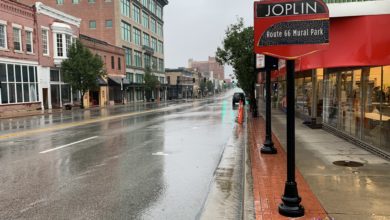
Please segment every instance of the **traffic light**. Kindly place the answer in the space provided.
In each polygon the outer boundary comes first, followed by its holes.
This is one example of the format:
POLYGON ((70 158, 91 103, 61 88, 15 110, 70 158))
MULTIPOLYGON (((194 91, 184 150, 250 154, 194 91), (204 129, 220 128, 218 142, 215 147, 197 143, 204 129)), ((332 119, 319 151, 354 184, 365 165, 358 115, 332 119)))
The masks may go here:
POLYGON ((193 78, 193 82, 194 84, 196 80, 194 79, 196 78, 193 78))
POLYGON ((206 83, 206 78, 204 78, 204 82, 206 83))

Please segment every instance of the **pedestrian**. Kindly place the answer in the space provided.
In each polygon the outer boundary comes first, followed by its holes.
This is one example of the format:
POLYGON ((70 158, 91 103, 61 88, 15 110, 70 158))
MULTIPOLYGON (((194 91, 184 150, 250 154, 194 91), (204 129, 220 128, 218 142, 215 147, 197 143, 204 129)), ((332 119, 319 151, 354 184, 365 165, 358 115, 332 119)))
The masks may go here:
POLYGON ((281 103, 282 107, 282 111, 286 113, 287 113, 287 99, 285 95, 282 99, 281 103))

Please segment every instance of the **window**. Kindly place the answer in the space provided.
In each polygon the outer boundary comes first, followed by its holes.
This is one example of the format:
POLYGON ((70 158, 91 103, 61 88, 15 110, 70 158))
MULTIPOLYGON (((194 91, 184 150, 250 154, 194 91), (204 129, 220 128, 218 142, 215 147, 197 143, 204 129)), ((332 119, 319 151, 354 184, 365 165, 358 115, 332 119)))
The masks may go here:
POLYGON ((121 24, 121 30, 122 40, 129 42, 131 42, 131 29, 129 24, 125 22, 122 21, 121 24))
POLYGON ((53 82, 60 82, 60 78, 59 71, 57 70, 52 70, 54 69, 50 70, 50 81, 53 82))
POLYGON ((56 0, 57 5, 63 5, 64 1, 65 0, 56 0))
POLYGON ((144 83, 144 75, 140 74, 136 74, 136 83, 142 83, 140 84, 144 83))
POLYGON ((148 30, 149 26, 149 17, 147 13, 145 12, 143 12, 142 17, 142 23, 143 27, 147 28, 148 30))
POLYGON ((162 19, 162 7, 161 6, 157 4, 156 9, 156 14, 158 18, 162 19))
POLYGON ((164 60, 163 59, 159 59, 158 62, 158 67, 159 71, 162 71, 163 73, 164 69, 164 60))
POLYGON ((135 28, 134 29, 134 43, 137 45, 141 45, 141 31, 135 28))
POLYGON ((62 34, 56 34, 57 38, 57 56, 59 57, 63 57, 64 53, 63 55, 63 41, 62 34))
POLYGON ((33 53, 33 40, 32 38, 33 36, 31 31, 26 31, 26 51, 30 53, 33 53))
POLYGON ((96 21, 94 20, 90 20, 89 23, 89 28, 92 29, 96 29, 96 21))
POLYGON ((133 17, 134 21, 137 21, 135 22, 140 23, 140 8, 133 4, 133 17))
POLYGON ((22 51, 21 44, 21 29, 17 28, 14 27, 13 30, 13 34, 14 50, 17 51, 22 51))
POLYGON ((129 48, 124 47, 125 51, 125 56, 126 66, 129 67, 132 65, 132 50, 129 48))
POLYGON ((7 39, 6 26, 5 24, 1 24, 0 22, 0 48, 7 49, 7 39))
POLYGON ((111 68, 114 69, 115 69, 115 61, 114 56, 111 56, 111 68))
POLYGON ((80 0, 72 0, 72 3, 75 4, 79 4, 80 2, 80 0))
POLYGON ((150 26, 153 33, 156 33, 156 20, 152 18, 151 21, 151 22, 150 26))
POLYGON ((150 67, 151 61, 151 56, 147 54, 144 54, 144 67, 146 68, 150 67))
POLYGON ((93 0, 88 0, 88 3, 95 3, 97 1, 93 0))
POLYGON ((36 94, 37 83, 34 79, 36 68, 33 66, 24 66, 11 64, 5 65, 7 64, 0 63, 0 79, 2 87, 1 92, 0 104, 32 102, 37 100, 37 92, 36 94), (28 78, 31 73, 32 77, 28 78))
POLYGON ((126 78, 130 81, 128 82, 134 82, 134 74, 132 73, 127 72, 126 74, 126 78))
POLYGON ((163 33, 162 24, 158 23, 157 24, 157 34, 162 37, 163 35, 163 33))
POLYGON ((157 51, 162 54, 164 53, 163 46, 163 42, 159 41, 158 42, 158 49, 157 47, 158 50, 157 51))
POLYGON ((124 16, 130 17, 130 0, 121 0, 121 14, 124 16))
POLYGON ((112 20, 106 20, 105 22, 105 26, 108 28, 112 28, 112 20))
POLYGON ((70 47, 71 47, 72 43, 72 39, 71 35, 65 35, 66 43, 66 56, 68 56, 68 52, 70 47))
POLYGON ((45 55, 49 55, 49 51, 48 44, 49 46, 48 42, 49 42, 48 30, 44 29, 42 29, 42 46, 43 54, 45 55))
POLYGON ((157 64, 158 66, 157 61, 157 57, 152 57, 152 61, 151 59, 152 63, 152 70, 158 71, 157 70, 157 66, 158 68, 157 64))
POLYGON ((156 2, 155 4, 154 0, 150 0, 149 3, 149 10, 153 13, 155 13, 155 6, 156 2))
POLYGON ((148 34, 144 33, 143 34, 143 45, 148 46, 149 48, 150 44, 150 38, 148 34))
POLYGON ((142 0, 142 4, 144 7, 148 7, 148 0, 142 0))
POLYGON ((142 53, 138 51, 134 51, 135 66, 138 67, 142 67, 142 53))
POLYGON ((122 58, 118 57, 118 70, 121 70, 121 59, 122 58))
POLYGON ((151 47, 155 50, 153 51, 157 51, 158 47, 157 49, 157 39, 153 37, 152 38, 151 43, 151 47))

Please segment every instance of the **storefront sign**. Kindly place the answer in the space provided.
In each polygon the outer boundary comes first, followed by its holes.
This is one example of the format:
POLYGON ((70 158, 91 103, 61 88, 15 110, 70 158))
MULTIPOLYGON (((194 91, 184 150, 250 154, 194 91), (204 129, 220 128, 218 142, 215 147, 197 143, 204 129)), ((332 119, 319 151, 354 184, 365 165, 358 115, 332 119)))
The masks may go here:
POLYGON ((260 54, 260 53, 280 58, 293 59, 324 49, 328 46, 329 40, 329 13, 326 4, 321 0, 266 0, 264 1, 258 1, 254 3, 255 9, 255 53, 260 54))

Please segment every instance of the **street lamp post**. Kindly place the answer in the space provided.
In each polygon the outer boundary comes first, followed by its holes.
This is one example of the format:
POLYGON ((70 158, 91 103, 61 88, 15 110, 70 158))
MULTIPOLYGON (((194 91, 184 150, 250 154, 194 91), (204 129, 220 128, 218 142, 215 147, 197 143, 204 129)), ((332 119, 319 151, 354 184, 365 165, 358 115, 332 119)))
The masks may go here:
POLYGON ((275 69, 275 65, 277 68, 277 59, 269 56, 265 56, 265 60, 266 82, 266 129, 265 140, 263 145, 260 151, 261 151, 262 154, 275 154, 278 152, 277 151, 272 140, 271 109, 271 69, 275 69))
POLYGON ((121 90, 122 100, 122 104, 124 104, 124 83, 123 85, 124 78, 121 78, 121 90))
POLYGON ((300 206, 301 198, 298 194, 297 182, 296 184, 295 179, 295 107, 294 98, 295 100, 294 76, 295 60, 286 60, 287 76, 287 180, 285 186, 284 194, 282 197, 282 202, 279 206, 279 213, 285 216, 294 217, 299 217, 304 215, 304 208, 301 204, 300 206))

